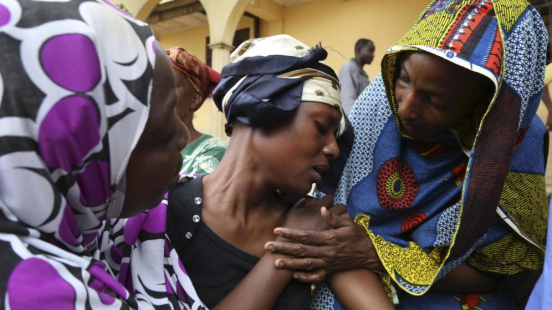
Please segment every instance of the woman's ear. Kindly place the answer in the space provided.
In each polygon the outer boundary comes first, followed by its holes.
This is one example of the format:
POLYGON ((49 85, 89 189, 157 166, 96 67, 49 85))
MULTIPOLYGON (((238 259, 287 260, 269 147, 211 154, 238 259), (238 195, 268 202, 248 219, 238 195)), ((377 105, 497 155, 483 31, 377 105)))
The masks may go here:
POLYGON ((200 93, 196 92, 194 92, 194 96, 192 102, 190 106, 190 109, 194 112, 198 110, 202 105, 203 103, 202 98, 203 100, 203 96, 200 93))

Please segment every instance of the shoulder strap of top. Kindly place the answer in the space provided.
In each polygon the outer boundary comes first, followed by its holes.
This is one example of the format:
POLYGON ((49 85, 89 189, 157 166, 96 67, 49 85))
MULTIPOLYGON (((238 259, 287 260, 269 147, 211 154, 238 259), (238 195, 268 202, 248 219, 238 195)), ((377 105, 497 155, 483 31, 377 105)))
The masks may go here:
POLYGON ((202 177, 199 177, 180 184, 169 192, 168 203, 167 234, 178 253, 183 253, 194 235, 201 220, 203 199, 202 190, 202 177))

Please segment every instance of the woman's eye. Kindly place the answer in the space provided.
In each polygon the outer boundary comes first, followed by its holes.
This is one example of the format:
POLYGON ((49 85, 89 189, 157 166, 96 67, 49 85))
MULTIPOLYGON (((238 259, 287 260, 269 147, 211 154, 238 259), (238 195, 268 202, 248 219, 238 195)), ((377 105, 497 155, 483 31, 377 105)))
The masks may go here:
POLYGON ((321 135, 326 135, 328 133, 328 129, 327 126, 325 126, 317 122, 316 121, 316 125, 318 130, 321 135))
POLYGON ((442 112, 448 112, 449 110, 449 108, 442 104, 429 101, 430 106, 431 106, 435 109, 442 112))

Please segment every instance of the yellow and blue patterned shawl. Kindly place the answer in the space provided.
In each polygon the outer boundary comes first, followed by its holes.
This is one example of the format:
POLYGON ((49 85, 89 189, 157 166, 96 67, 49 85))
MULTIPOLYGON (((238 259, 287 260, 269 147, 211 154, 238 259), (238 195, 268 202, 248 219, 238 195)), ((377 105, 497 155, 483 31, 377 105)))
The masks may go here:
MULTIPOLYGON (((336 192, 336 203, 346 203, 349 212, 367 231, 389 275, 387 279, 395 292, 405 292, 400 308, 408 308, 404 300, 422 300, 428 296, 413 298, 427 293, 434 283, 464 261, 481 270, 508 275, 520 274, 525 271, 542 269, 548 212, 544 179, 545 157, 548 146, 547 132, 535 113, 540 101, 543 83, 547 34, 539 14, 526 0, 439 0, 432 3, 421 15, 409 32, 387 52, 382 63, 382 72, 357 100, 350 116, 355 134, 353 149, 336 192), (415 141, 404 132, 397 115, 397 105, 394 94, 394 86, 400 53, 407 50, 423 50, 490 78, 497 87, 493 100, 475 122, 465 122, 473 127, 453 128, 456 134, 445 134, 433 142, 415 141)), ((323 287, 318 292, 313 309, 341 308, 323 287)), ((456 307, 466 304, 466 297, 449 295, 456 307)), ((448 309, 441 300, 440 309, 448 309)))

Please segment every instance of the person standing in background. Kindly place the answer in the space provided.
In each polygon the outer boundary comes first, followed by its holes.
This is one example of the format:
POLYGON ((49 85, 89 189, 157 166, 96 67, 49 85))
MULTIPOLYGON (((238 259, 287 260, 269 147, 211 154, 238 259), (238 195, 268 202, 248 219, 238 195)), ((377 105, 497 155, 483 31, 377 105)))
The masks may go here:
POLYGON ((175 73, 177 92, 177 102, 175 108, 175 112, 188 128, 190 133, 189 145, 181 151, 183 159, 183 164, 180 172, 187 173, 205 175, 210 173, 218 165, 224 154, 228 144, 223 140, 200 132, 193 126, 193 115, 202 105, 218 84, 220 80, 220 73, 214 70, 200 60, 194 55, 188 52, 183 47, 172 47, 166 51, 170 59, 175 73))
POLYGON ((375 51, 375 44, 370 39, 360 38, 355 45, 355 57, 342 66, 339 72, 339 78, 341 86, 341 99, 343 108, 347 116, 349 114, 356 99, 369 84, 369 77, 363 69, 364 65, 372 63, 375 51))

